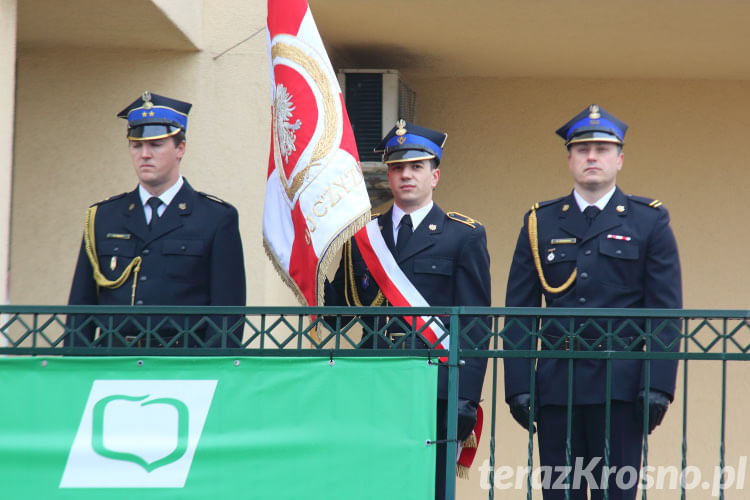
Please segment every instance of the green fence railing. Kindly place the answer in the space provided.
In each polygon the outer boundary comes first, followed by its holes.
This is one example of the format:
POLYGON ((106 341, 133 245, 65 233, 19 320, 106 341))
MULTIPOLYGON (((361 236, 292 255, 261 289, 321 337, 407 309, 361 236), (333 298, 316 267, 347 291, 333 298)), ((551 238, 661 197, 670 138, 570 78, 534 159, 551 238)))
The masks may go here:
MULTIPOLYGON (((673 360, 682 366, 677 392, 682 394, 681 472, 688 468, 688 369, 691 362, 708 361, 720 366, 720 414, 717 466, 724 472, 727 440, 727 400, 728 362, 750 362, 750 310, 578 309, 445 307, 423 308, 274 307, 62 306, 0 306, 0 355, 27 356, 155 355, 160 356, 420 356, 448 364, 448 414, 447 457, 456 457, 456 412, 461 365, 469 358, 487 359, 491 396, 489 418, 489 498, 494 498, 496 442, 495 429, 498 405, 505 400, 498 385, 500 360, 529 360, 532 397, 536 389, 533 371, 536 360, 544 358, 567 359, 571 368, 577 359, 603 359, 607 367, 606 416, 611 408, 612 363, 618 360, 644 360, 646 382, 650 376, 650 365, 653 360, 673 360), (437 341, 429 342, 425 329, 429 325, 440 335, 437 341), (449 339, 447 352, 439 343, 449 339)), ((455 477, 451 468, 446 476, 446 498, 454 498, 455 477)), ((530 471, 533 467, 534 434, 529 430, 527 462, 530 471)), ((726 498, 726 475, 721 473, 714 497, 726 498)), ((690 495, 691 489, 683 476, 677 489, 682 500, 690 495)), ((644 434, 643 465, 648 466, 648 433, 644 434)), ((526 483, 527 498, 532 499, 532 479, 530 473, 526 483)), ((605 431, 607 442, 612 431, 608 420, 605 431)), ((646 500, 649 488, 642 487, 641 496, 646 500)), ((568 392, 574 381, 569 369, 568 392)))

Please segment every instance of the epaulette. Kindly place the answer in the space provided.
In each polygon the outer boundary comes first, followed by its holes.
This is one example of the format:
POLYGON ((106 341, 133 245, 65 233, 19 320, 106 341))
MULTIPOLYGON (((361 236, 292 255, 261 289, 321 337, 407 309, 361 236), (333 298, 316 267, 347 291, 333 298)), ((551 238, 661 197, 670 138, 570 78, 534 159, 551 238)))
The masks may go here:
POLYGON ((98 206, 121 198, 127 195, 128 193, 126 192, 124 193, 123 193, 106 198, 104 199, 89 206, 91 207, 98 206))
POLYGON ((213 201, 219 203, 223 205, 229 205, 227 202, 213 195, 203 192, 198 191, 198 195, 199 194, 204 197, 213 201))
POLYGON ((464 224, 474 229, 478 225, 482 225, 480 222, 468 216, 461 214, 457 212, 447 212, 446 215, 451 219, 464 224))
POLYGON ((663 205, 661 201, 655 199, 649 198, 633 195, 628 195, 629 199, 638 203, 646 205, 652 208, 658 208, 663 205))
POLYGON ((381 214, 379 213, 371 212, 371 220, 377 219, 381 214))
POLYGON ((561 201, 567 197, 568 196, 564 196, 552 200, 548 200, 540 202, 535 203, 531 208, 530 210, 533 209, 537 210, 544 207, 555 204, 561 201))

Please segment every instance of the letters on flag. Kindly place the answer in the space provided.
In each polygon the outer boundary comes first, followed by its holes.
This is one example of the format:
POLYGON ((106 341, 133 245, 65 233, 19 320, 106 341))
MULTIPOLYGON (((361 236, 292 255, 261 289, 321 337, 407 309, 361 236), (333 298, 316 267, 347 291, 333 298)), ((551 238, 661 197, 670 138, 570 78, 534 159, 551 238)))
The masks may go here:
POLYGON ((267 25, 270 68, 272 121, 270 155, 267 176, 263 223, 264 248, 284 280, 295 291, 302 304, 322 305, 324 273, 343 243, 368 222, 370 205, 360 166, 355 141, 339 85, 306 0, 269 0, 267 25))

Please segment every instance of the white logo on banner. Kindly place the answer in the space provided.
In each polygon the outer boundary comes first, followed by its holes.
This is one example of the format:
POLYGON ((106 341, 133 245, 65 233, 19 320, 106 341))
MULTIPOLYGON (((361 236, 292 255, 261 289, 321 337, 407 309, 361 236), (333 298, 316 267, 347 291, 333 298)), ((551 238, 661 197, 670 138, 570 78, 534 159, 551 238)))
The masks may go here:
POLYGON ((59 488, 182 488, 185 484, 216 388, 217 380, 96 380, 93 384, 66 465, 59 488))

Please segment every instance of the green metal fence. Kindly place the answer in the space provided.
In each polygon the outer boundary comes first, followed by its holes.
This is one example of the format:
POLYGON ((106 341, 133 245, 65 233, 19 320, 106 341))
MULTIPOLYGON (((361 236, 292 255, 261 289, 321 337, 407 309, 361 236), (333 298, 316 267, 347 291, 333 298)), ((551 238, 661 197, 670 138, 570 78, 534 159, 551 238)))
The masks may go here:
MULTIPOLYGON (((487 358, 491 396, 489 416, 485 421, 489 430, 489 498, 494 498, 494 478, 496 447, 495 426, 498 412, 507 412, 499 382, 500 359, 567 359, 571 365, 577 359, 599 359, 607 362, 607 416, 610 410, 611 362, 623 359, 643 360, 648 381, 650 361, 660 359, 678 360, 683 368, 676 392, 682 393, 682 430, 681 471, 688 467, 688 370, 691 362, 708 361, 721 366, 720 420, 717 465, 724 472, 727 437, 727 363, 750 361, 750 310, 580 309, 439 307, 435 308, 251 307, 0 306, 0 355, 21 356, 49 355, 264 356, 422 356, 435 362, 446 357, 449 372, 447 457, 456 457, 456 410, 461 361, 471 357, 487 358), (412 328, 417 317, 427 318, 427 323, 450 337, 448 352, 425 339, 424 328, 412 328), (480 328, 483 333, 482 339, 468 337, 468 332, 480 328), (507 337, 511 327, 517 331, 513 338, 507 337), (556 333, 554 339, 547 335, 552 328, 556 333), (523 334, 520 341, 517 332, 521 327, 523 334)), ((455 477, 450 467, 446 479, 446 498, 453 498, 455 477)), ((528 431, 528 468, 533 469, 534 435, 528 431)), ((692 496, 683 479, 678 489, 680 499, 692 496)), ((643 465, 648 465, 648 434, 644 432, 643 465)), ((715 497, 726 498, 723 472, 715 497)), ((526 481, 527 498, 532 499, 531 474, 526 481)), ((534 378, 530 370, 532 396, 535 389, 534 378)), ((608 438, 612 430, 607 421, 605 433, 608 438)), ((642 499, 647 499, 647 488, 641 489, 642 499)))

